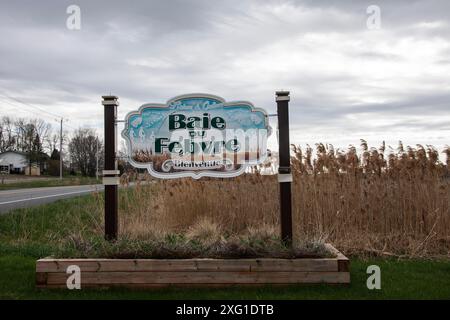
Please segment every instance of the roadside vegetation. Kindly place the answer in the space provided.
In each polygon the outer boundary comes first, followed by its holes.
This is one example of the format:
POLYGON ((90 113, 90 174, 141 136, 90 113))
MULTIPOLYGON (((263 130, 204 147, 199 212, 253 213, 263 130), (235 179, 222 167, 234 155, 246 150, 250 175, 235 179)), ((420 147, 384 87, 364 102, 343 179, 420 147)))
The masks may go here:
MULTIPOLYGON (((306 285, 281 287, 267 286, 256 288, 241 287, 221 289, 170 288, 154 290, 128 290, 119 288, 107 290, 47 290, 35 288, 35 259, 52 255, 62 249, 67 250, 71 248, 65 246, 82 237, 90 238, 91 242, 82 242, 86 244, 106 244, 99 236, 101 219, 93 219, 90 210, 96 210, 99 195, 91 195, 61 201, 30 209, 22 209, 0 216, 0 299, 447 299, 450 295, 450 259, 407 259, 360 256, 351 255, 351 273, 352 281, 349 286, 306 285), (382 273, 382 290, 371 290, 366 289, 367 267, 374 264, 380 266, 382 273)), ((129 252, 133 248, 132 244, 139 245, 136 241, 128 242, 122 237, 117 248, 109 247, 110 252, 129 252)), ((121 190, 121 197, 126 196, 126 190, 121 190)), ((88 251, 96 248, 84 248, 88 251)))
MULTIPOLYGON (((239 233, 230 233, 208 220, 202 219, 183 230, 156 231, 148 226, 147 232, 133 235, 131 230, 122 232, 118 241, 113 243, 103 240, 103 217, 101 208, 102 193, 95 193, 90 196, 79 197, 33 208, 19 209, 7 214, 0 215, 0 252, 4 254, 18 253, 38 258, 47 256, 64 257, 145 258, 190 258, 199 257, 222 258, 277 257, 284 258, 307 257, 330 257, 334 255, 326 249, 323 242, 305 242, 289 249, 280 241, 276 229, 265 226, 248 228, 239 233)), ((123 203, 134 194, 140 194, 142 190, 131 189, 120 191, 120 201, 123 203)), ((128 214, 129 219, 137 220, 139 218, 128 214)))
MULTIPOLYGON (((0 191, 5 190, 9 190, 31 188, 51 187, 66 186, 71 186, 84 185, 97 184, 102 182, 94 177, 72 176, 66 176, 61 180, 55 177, 43 177, 31 179, 23 179, 23 181, 18 180, 13 182, 0 183, 0 191)), ((0 179, 1 182, 1 176, 0 179)))
MULTIPOLYGON (((316 149, 293 147, 293 210, 294 244, 330 242, 346 254, 417 258, 424 257, 449 257, 450 245, 450 148, 446 148, 447 160, 444 164, 438 159, 439 151, 431 146, 404 147, 401 142, 396 150, 385 146, 371 149, 363 139, 360 154, 353 145, 346 151, 334 149, 331 145, 316 144, 316 149)), ((215 227, 223 234, 240 234, 256 228, 260 233, 278 235, 279 225, 279 211, 278 184, 276 176, 260 175, 264 168, 253 168, 253 172, 233 179, 202 179, 196 182, 191 179, 159 180, 150 185, 139 185, 120 201, 120 217, 121 233, 123 237, 141 239, 164 232, 177 232, 184 233, 193 226, 215 227)))
MULTIPOLYGON (((61 201, 29 209, 22 209, 0 216, 0 299, 447 299, 450 295, 450 259, 407 259, 360 256, 351 256, 351 277, 353 282, 348 286, 306 285, 280 287, 266 286, 257 288, 241 287, 221 289, 169 288, 154 290, 131 290, 115 288, 108 290, 48 290, 35 288, 35 259, 52 255, 62 249, 65 245, 83 237, 90 238, 93 245, 95 237, 99 243, 104 243, 98 235, 100 229, 101 219, 92 219, 91 211, 98 206, 96 194, 61 201), (380 266, 382 273, 382 290, 368 290, 366 286, 367 267, 374 264, 380 266), (72 235, 70 239, 64 238, 72 235)), ((125 252, 121 249, 130 250, 132 241, 125 248, 126 240, 122 240, 116 252, 125 252)), ((121 197, 126 196, 126 190, 121 190, 121 197)))
MULTIPOLYGON (((151 293, 134 293, 118 290, 103 292, 69 293, 74 297, 140 297, 193 298, 197 297, 238 298, 448 298, 450 287, 447 275, 450 270, 450 188, 449 169, 450 149, 446 149, 447 163, 438 161, 438 151, 431 147, 403 148, 402 144, 396 150, 386 151, 384 146, 378 149, 370 148, 362 140, 362 153, 357 153, 354 147, 344 152, 321 144, 305 150, 294 147, 293 176, 294 250, 287 249, 279 240, 278 184, 275 176, 260 175, 264 168, 253 168, 253 172, 233 179, 205 179, 153 180, 149 183, 136 182, 132 188, 122 188, 119 193, 119 240, 113 245, 103 239, 103 193, 97 191, 91 195, 26 209, 19 209, 0 216, 0 268, 2 272, 0 286, 0 297, 37 297, 31 281, 22 281, 33 276, 35 258, 48 257, 181 258, 196 257, 328 256, 323 244, 329 242, 352 259, 352 289, 321 287, 294 287, 284 290, 273 288, 222 291, 218 290, 180 291, 169 289, 151 293), (365 287, 365 268, 371 263, 383 266, 383 292, 371 293, 365 287), (24 264, 15 270, 18 261, 24 264)), ((45 291, 41 297, 62 297, 68 294, 45 291)), ((131 176, 123 175, 122 182, 126 185, 131 176)))
MULTIPOLYGON (((368 148, 363 140, 362 153, 358 155, 354 146, 345 152, 320 144, 316 146, 316 157, 312 155, 313 149, 302 150, 294 146, 293 169, 294 178, 293 191, 294 252, 284 248, 279 238, 279 215, 278 184, 275 176, 259 175, 260 168, 254 168, 254 172, 232 179, 200 179, 155 180, 150 183, 136 182, 132 188, 122 188, 119 200, 119 240, 114 246, 103 240, 103 193, 96 192, 90 197, 83 197, 39 207, 18 210, 0 217, 0 240, 3 246, 14 244, 27 246, 35 242, 38 247, 53 247, 46 255, 90 257, 238 257, 327 255, 323 244, 329 242, 347 255, 419 258, 424 257, 450 257, 450 182, 447 163, 438 162, 438 152, 431 147, 404 148, 400 145, 397 151, 385 154, 384 146, 378 149, 368 148)), ((125 175, 121 180, 126 185, 128 179, 125 175)))

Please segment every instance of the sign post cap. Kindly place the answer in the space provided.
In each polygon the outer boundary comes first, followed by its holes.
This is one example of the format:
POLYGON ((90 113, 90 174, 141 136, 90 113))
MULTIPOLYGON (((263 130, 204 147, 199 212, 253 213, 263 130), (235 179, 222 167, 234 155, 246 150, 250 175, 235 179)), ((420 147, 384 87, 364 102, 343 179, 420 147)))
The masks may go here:
POLYGON ((288 96, 290 95, 290 91, 289 91, 279 90, 281 91, 276 91, 276 95, 279 96, 288 96))
POLYGON ((105 95, 101 97, 105 100, 117 100, 118 98, 118 96, 110 95, 105 95))

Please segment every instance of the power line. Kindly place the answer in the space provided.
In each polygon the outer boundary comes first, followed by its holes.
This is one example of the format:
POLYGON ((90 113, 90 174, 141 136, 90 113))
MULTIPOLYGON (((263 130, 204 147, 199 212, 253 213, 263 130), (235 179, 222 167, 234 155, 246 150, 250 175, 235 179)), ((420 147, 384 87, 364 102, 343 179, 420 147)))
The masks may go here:
MULTIPOLYGON (((35 105, 33 105, 29 103, 23 102, 22 100, 9 96, 2 94, 0 94, 0 96, 2 96, 8 99, 14 100, 15 101, 21 104, 35 109, 48 114, 49 115, 53 117, 62 118, 68 120, 68 119, 60 115, 50 112, 47 111, 35 105)), ((66 127, 67 126, 72 129, 75 130, 77 129, 71 126, 66 123, 66 127)), ((2 101, 16 107, 18 107, 17 106, 6 101, 2 101)))
MULTIPOLYGON (((46 113, 52 117, 52 118, 55 117, 62 119, 64 119, 64 117, 60 115, 55 114, 50 112, 48 112, 36 106, 32 105, 28 103, 23 102, 20 100, 13 97, 10 97, 3 94, 0 94, 2 97, 13 100, 27 107, 31 107, 32 108, 40 111, 46 113)), ((7 101, 2 100, 2 102, 6 103, 12 106, 17 108, 18 106, 7 101)), ((77 129, 66 123, 67 124, 65 125, 73 130, 77 130, 77 129)), ((68 120, 66 117, 65 119, 68 121, 68 120)))
MULTIPOLYGON (((15 108, 14 112, 19 112, 26 113, 28 116, 30 112, 35 112, 30 109, 21 108, 17 105, 11 103, 7 101, 1 100, 0 101, 1 103, 5 103, 15 108)), ((46 117, 48 117, 47 115, 46 117)))
POLYGON ((34 108, 40 111, 48 114, 52 116, 55 116, 59 118, 64 118, 60 115, 58 115, 54 113, 50 112, 47 111, 41 108, 31 104, 23 101, 14 97, 13 97, 3 94, 0 93, 0 95, 8 99, 13 100, 24 105, 26 105, 30 107, 34 108))
MULTIPOLYGON (((59 118, 60 122, 60 146, 59 155, 60 161, 59 159, 60 169, 60 179, 64 178, 63 177, 63 127, 64 119, 67 121, 69 120, 65 118, 64 117, 51 112, 49 112, 41 108, 36 106, 29 103, 24 102, 19 99, 2 94, 0 94, 0 96, 4 97, 8 99, 13 100, 25 106, 27 106, 45 113, 52 116, 52 117, 56 117, 59 118)), ((17 106, 7 101, 5 102, 15 107, 17 107, 17 106)), ((66 123, 66 126, 73 129, 73 130, 77 130, 76 129, 72 127, 66 123)), ((30 165, 30 169, 31 171, 31 167, 30 165)))
MULTIPOLYGON (((1 96, 8 99, 13 100, 25 106, 30 107, 45 113, 53 117, 62 118, 66 120, 66 121, 70 121, 70 120, 62 116, 55 113, 50 112, 43 109, 37 106, 23 101, 17 98, 9 96, 10 95, 2 94, 0 92, 0 96, 1 96)), ((65 124, 65 125, 73 130, 78 130, 78 129, 66 123, 65 124)), ((15 107, 17 107, 18 106, 14 105, 7 101, 3 101, 15 107)))

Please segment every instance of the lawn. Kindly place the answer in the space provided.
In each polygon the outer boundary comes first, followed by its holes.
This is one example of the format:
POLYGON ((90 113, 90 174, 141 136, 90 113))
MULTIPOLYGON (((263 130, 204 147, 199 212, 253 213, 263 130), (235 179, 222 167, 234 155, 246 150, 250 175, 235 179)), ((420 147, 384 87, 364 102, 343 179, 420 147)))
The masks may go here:
POLYGON ((81 177, 65 177, 61 180, 58 178, 53 177, 45 178, 44 177, 34 180, 27 180, 8 183, 0 184, 0 191, 4 190, 8 190, 30 188, 51 187, 66 186, 87 185, 100 183, 100 181, 95 178, 89 177, 81 177))
POLYGON ((68 290, 58 289, 51 290, 34 288, 35 257, 9 254, 0 258, 0 299, 7 299, 450 299, 450 261, 413 261, 409 260, 401 261, 374 259, 365 261, 358 259, 352 259, 351 273, 352 281, 351 285, 347 286, 315 285, 304 285, 280 287, 272 287, 268 286, 257 288, 240 287, 221 289, 202 289, 174 288, 143 290, 111 289, 107 290, 103 289, 68 290), (368 290, 366 286, 366 267, 374 263, 381 267, 381 290, 368 290))
POLYGON ((420 260, 404 259, 392 259, 351 257, 351 272, 352 284, 347 286, 307 285, 280 287, 269 286, 257 288, 239 287, 223 289, 200 289, 174 288, 132 291, 124 289, 97 290, 89 289, 77 291, 34 289, 35 263, 36 259, 50 255, 59 250, 64 238, 77 232, 85 237, 95 232, 95 228, 89 229, 90 224, 98 224, 101 228, 101 221, 94 219, 90 213, 98 204, 99 199, 95 196, 83 196, 28 209, 20 209, 0 216, 0 298, 5 299, 156 299, 446 299, 450 298, 450 260, 446 259, 437 260, 425 259, 420 260), (368 290, 366 286, 366 268, 373 264, 381 267, 381 290, 368 290), (83 230, 78 230, 80 225, 88 226, 83 230))

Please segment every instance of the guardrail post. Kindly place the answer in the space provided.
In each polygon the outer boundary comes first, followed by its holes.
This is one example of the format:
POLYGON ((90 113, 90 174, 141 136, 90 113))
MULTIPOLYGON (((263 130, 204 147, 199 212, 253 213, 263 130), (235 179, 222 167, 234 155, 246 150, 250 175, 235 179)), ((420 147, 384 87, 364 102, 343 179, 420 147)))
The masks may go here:
POLYGON ((291 188, 292 176, 291 172, 290 155, 289 126, 289 102, 290 100, 289 91, 276 91, 276 98, 278 119, 279 141, 279 162, 278 177, 280 193, 281 235, 282 240, 288 245, 292 245, 292 211, 291 188))
POLYGON ((103 183, 105 187, 104 207, 105 229, 105 239, 110 240, 116 240, 118 233, 118 197, 119 173, 116 155, 117 149, 117 128, 116 124, 117 112, 117 108, 119 104, 117 96, 102 96, 103 99, 102 104, 104 107, 104 133, 105 149, 104 160, 103 183))

